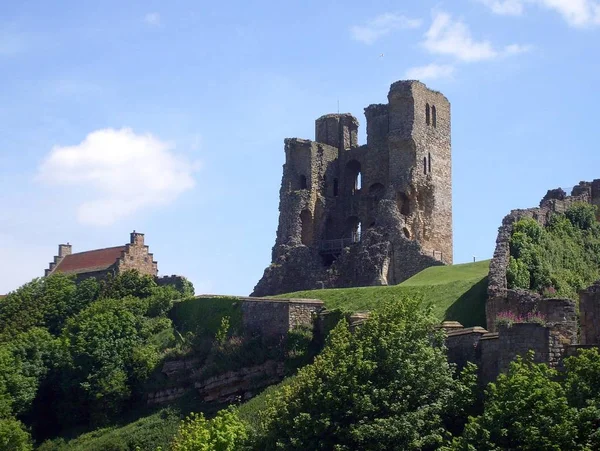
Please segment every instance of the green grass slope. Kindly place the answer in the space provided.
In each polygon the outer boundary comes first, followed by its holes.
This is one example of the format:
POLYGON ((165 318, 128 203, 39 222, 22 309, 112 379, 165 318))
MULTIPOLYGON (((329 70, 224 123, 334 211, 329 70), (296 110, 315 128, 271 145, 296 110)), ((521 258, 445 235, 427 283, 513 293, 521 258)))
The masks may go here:
POLYGON ((447 266, 430 267, 402 283, 394 286, 331 289, 304 291, 279 295, 277 297, 307 298, 323 300, 327 308, 353 312, 371 310, 384 301, 397 299, 406 295, 422 296, 425 305, 433 305, 435 315, 442 320, 453 320, 461 322, 466 327, 478 325, 485 326, 485 301, 487 297, 487 278, 490 260, 478 262, 447 266))

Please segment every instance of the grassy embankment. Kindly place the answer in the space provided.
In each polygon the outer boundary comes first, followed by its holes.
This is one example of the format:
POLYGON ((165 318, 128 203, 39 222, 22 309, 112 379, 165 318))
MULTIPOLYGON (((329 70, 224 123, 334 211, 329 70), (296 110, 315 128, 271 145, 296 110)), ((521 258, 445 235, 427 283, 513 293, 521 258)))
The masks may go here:
POLYGON ((394 286, 331 289, 304 291, 279 295, 277 297, 307 298, 324 300, 327 309, 339 309, 350 312, 367 311, 376 308, 379 303, 407 296, 421 296, 425 305, 433 305, 434 314, 441 320, 453 320, 461 322, 466 327, 478 325, 485 326, 485 300, 487 296, 487 276, 489 268, 489 260, 479 262, 447 266, 430 267, 402 283, 394 286))

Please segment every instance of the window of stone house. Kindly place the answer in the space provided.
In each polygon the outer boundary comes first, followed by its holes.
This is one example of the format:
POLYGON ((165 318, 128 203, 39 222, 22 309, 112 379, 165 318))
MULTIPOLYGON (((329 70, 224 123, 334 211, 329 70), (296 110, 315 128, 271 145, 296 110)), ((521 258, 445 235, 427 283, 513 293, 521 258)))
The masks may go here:
POLYGON ((334 178, 333 183, 333 196, 337 197, 338 195, 339 187, 339 183, 337 178, 334 178))
POLYGON ((424 174, 427 174, 427 157, 423 157, 423 170, 424 174))
POLYGON ((425 111, 426 115, 426 125, 430 125, 430 106, 427 102, 425 111))
POLYGON ((432 122, 434 129, 437 125, 437 120, 436 107, 434 106, 432 106, 432 122))
POLYGON ((431 173, 431 153, 429 153, 428 156, 428 172, 431 173))

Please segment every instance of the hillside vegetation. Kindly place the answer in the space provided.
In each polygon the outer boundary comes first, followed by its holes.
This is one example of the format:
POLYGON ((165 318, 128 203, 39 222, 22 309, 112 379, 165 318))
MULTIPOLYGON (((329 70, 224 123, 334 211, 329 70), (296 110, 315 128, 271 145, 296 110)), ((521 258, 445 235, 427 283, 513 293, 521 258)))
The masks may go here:
POLYGON ((586 203, 575 203, 563 214, 552 214, 547 227, 542 227, 536 220, 525 218, 515 223, 510 240, 510 256, 507 277, 509 288, 523 288, 549 296, 558 296, 578 300, 578 292, 591 284, 600 278, 600 223, 596 220, 597 207, 586 203))
POLYGON ((440 320, 453 320, 458 321, 467 327, 478 325, 482 326, 486 325, 485 316, 485 301, 487 297, 487 278, 490 260, 479 262, 446 266, 430 267, 398 285, 392 286, 348 288, 303 291, 279 295, 275 297, 287 298, 321 299, 328 309, 339 309, 346 312, 352 312, 372 310, 386 301, 399 299, 406 296, 415 297, 420 297, 425 305, 431 305, 435 316, 440 320))

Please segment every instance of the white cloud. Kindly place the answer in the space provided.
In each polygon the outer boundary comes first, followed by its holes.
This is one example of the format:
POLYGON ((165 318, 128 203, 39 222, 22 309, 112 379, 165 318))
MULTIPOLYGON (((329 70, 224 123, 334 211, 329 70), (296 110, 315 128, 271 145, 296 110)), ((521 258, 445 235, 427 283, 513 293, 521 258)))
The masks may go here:
POLYGON ((90 190, 95 194, 93 199, 84 201, 78 206, 77 217, 81 223, 96 225, 109 225, 140 210, 167 204, 173 201, 182 193, 194 187, 195 183, 192 174, 198 168, 198 164, 190 162, 172 152, 174 146, 161 141, 149 134, 137 136, 130 128, 97 130, 87 135, 81 143, 75 146, 55 147, 39 167, 38 179, 48 184, 74 187, 77 191, 86 193, 90 190))
POLYGON ((435 14, 431 26, 425 35, 425 39, 422 44, 429 53, 450 56, 452 56, 463 62, 471 62, 487 60, 491 60, 503 56, 511 55, 525 51, 529 47, 516 44, 509 45, 503 49, 497 49, 487 40, 478 41, 473 38, 469 29, 466 24, 459 20, 454 20, 449 13, 439 12, 435 14))
POLYGON ((513 15, 517 16, 522 14, 524 9, 523 0, 477 0, 482 3, 492 10, 495 14, 504 15, 513 15))
POLYGON ((496 14, 506 14, 518 15, 522 14, 526 5, 537 5, 554 11, 560 14, 568 24, 574 27, 582 28, 600 24, 600 2, 593 0, 477 0, 490 8, 496 14))
POLYGON ((144 22, 149 25, 152 26, 160 26, 161 24, 161 19, 160 14, 156 12, 151 12, 153 13, 147 13, 144 18, 144 22))
POLYGON ((405 75, 405 79, 428 80, 432 80, 451 77, 454 73, 455 67, 451 65, 447 65, 429 64, 430 65, 415 67, 408 69, 405 75))
POLYGON ((405 16, 393 13, 384 13, 370 20, 364 25, 350 27, 351 36, 356 40, 368 44, 372 44, 380 38, 398 29, 412 29, 417 28, 421 25, 422 21, 418 19, 412 19, 405 16))

